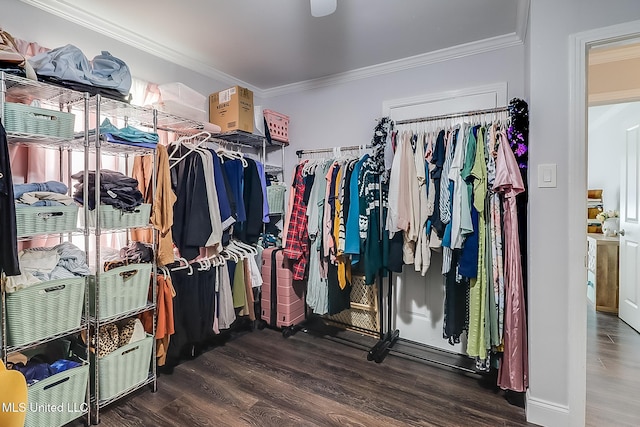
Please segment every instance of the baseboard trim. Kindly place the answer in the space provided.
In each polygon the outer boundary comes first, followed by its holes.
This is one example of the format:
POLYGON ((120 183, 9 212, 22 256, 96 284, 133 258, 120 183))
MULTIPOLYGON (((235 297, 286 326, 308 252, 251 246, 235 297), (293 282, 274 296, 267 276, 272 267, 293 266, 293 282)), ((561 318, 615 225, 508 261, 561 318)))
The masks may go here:
POLYGON ((527 390, 526 397, 526 411, 527 421, 541 426, 552 427, 565 427, 570 425, 570 418, 569 407, 565 405, 561 405, 556 403, 532 397, 529 390, 527 390))

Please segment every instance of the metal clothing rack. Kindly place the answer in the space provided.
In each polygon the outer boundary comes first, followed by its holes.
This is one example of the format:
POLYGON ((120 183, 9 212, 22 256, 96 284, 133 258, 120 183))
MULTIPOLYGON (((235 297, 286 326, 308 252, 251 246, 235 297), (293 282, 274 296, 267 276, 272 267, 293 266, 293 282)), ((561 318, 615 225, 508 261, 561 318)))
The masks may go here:
POLYGON ((351 151, 356 150, 369 149, 373 146, 369 144, 367 145, 357 145, 337 147, 325 148, 305 150, 296 150, 296 155, 300 158, 304 155, 308 154, 327 153, 331 153, 336 150, 340 150, 340 152, 345 151, 351 151))
MULTIPOLYGON (((384 332, 384 323, 381 324, 381 339, 368 351, 367 360, 381 363, 391 351, 404 355, 409 354, 393 348, 397 341, 406 341, 400 337, 400 331, 397 329, 391 330, 392 320, 392 311, 393 307, 392 300, 393 291, 392 280, 393 274, 388 271, 387 290, 387 330, 384 332)), ((490 114, 508 112, 510 108, 507 106, 473 110, 462 112, 394 121, 394 125, 401 125, 459 118, 485 115, 490 114)), ((426 357, 410 356, 424 362, 443 366, 461 371, 467 373, 478 373, 467 367, 457 365, 426 357)), ((418 345, 426 350, 440 352, 448 355, 465 356, 460 354, 445 351, 426 344, 416 343, 411 343, 418 345)), ((382 279, 382 274, 380 274, 381 284, 381 296, 383 284, 382 279)))
POLYGON ((509 109, 506 105, 502 107, 498 107, 485 109, 473 110, 463 112, 441 115, 417 118, 413 119, 400 120, 395 122, 395 125, 400 125, 433 121, 474 116, 496 113, 509 111, 509 109))
MULTIPOLYGON (((364 150, 373 148, 373 144, 367 144, 365 145, 356 145, 304 150, 297 150, 296 154, 298 158, 302 158, 304 155, 315 154, 340 152, 340 153, 349 151, 364 150)), ((375 331, 362 328, 344 323, 337 320, 329 319, 330 322, 348 327, 353 327, 354 330, 366 331, 367 334, 372 333, 378 334, 381 340, 383 337, 383 331, 382 304, 382 281, 378 280, 378 321, 379 331, 375 331)), ((361 343, 345 337, 340 337, 339 340, 346 344, 354 345, 357 347, 366 347, 361 343)), ((298 327, 297 330, 303 330, 308 333, 308 322, 303 326, 298 327)), ((305 311, 305 317, 307 317, 308 310, 306 306, 305 311)))

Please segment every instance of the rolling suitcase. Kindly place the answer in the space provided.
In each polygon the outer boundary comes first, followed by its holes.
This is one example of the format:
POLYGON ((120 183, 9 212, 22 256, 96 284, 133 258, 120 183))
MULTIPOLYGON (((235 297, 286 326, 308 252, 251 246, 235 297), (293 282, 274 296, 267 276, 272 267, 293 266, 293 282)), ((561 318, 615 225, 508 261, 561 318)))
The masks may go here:
POLYGON ((263 280, 261 296, 261 319, 271 327, 282 329, 283 336, 287 337, 296 332, 297 328, 305 319, 304 282, 293 281, 293 273, 290 267, 289 260, 284 257, 283 248, 268 248, 263 251, 261 272, 263 280))

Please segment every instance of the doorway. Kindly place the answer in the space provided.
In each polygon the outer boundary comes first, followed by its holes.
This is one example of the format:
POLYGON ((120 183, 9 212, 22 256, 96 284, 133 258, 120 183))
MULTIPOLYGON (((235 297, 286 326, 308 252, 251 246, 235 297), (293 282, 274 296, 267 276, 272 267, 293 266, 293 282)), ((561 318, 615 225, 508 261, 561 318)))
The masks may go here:
POLYGON ((596 233, 587 233, 587 271, 586 386, 586 426, 608 425, 635 426, 640 418, 640 411, 635 403, 640 387, 640 363, 636 361, 640 345, 640 334, 617 316, 622 304, 621 318, 631 323, 623 305, 632 306, 636 303, 629 300, 629 286, 637 288, 637 280, 630 284, 631 276, 638 277, 628 266, 632 252, 629 248, 635 246, 629 236, 618 236, 617 214, 627 218, 640 198, 639 178, 636 173, 637 138, 633 138, 640 123, 640 85, 636 76, 640 74, 640 39, 622 39, 612 43, 591 45, 587 53, 587 158, 588 220, 587 229, 596 233), (595 206, 605 214, 594 220, 592 214, 595 206), (607 217, 614 217, 606 220, 607 225, 597 223, 607 217))
MULTIPOLYGON (((573 82, 573 89, 588 88, 588 96, 581 96, 575 108, 582 109, 582 127, 588 130, 581 141, 571 140, 586 145, 585 158, 586 170, 584 175, 586 183, 585 189, 602 190, 602 208, 606 211, 624 211, 629 198, 625 196, 626 167, 636 165, 627 158, 640 158, 634 155, 628 156, 627 149, 634 146, 630 137, 640 122, 640 86, 635 76, 630 86, 623 76, 637 63, 640 73, 640 38, 619 26, 617 35, 615 29, 604 30, 599 37, 596 31, 582 39, 586 53, 578 65, 584 67, 575 74, 584 73, 573 82), (634 51, 639 54, 623 58, 615 55, 626 47, 627 53, 634 51), (605 80, 593 83, 596 77, 605 80)), ((586 309, 586 352, 586 394, 586 425, 637 425, 640 413, 634 400, 640 390, 640 364, 635 360, 640 346, 640 334, 617 317, 618 306, 624 301, 618 301, 618 288, 614 287, 615 298, 599 305, 591 288, 582 285, 583 291, 591 291, 586 309)), ((618 274, 629 281, 632 269, 626 268, 624 264, 618 274)), ((589 286, 594 279, 592 265, 587 265, 587 277, 589 286)), ((633 181, 635 199, 640 198, 637 176, 633 181)), ((632 274, 634 284, 639 281, 637 274, 632 274)), ((574 111, 574 118, 578 118, 580 111, 574 111)), ((616 257, 619 244, 616 240, 616 257)), ((575 125, 580 126, 580 120, 576 120, 575 125)), ((583 292, 580 302, 585 301, 583 292)), ((619 278, 615 275, 616 286, 619 278)), ((614 271, 611 265, 608 270, 614 271)))

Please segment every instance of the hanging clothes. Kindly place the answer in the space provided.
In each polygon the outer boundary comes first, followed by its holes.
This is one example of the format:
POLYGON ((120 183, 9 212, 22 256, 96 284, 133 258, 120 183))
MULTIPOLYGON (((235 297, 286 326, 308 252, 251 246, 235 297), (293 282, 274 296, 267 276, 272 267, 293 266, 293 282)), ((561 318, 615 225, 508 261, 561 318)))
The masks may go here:
POLYGON ((496 160, 496 176, 493 189, 502 193, 504 212, 504 229, 505 245, 504 249, 505 303, 504 338, 504 354, 498 376, 498 385, 502 388, 520 392, 524 392, 528 386, 528 357, 525 308, 521 259, 519 240, 516 196, 525 190, 521 175, 515 157, 508 144, 506 133, 503 131, 499 133, 498 150, 498 156, 496 160))
POLYGON ((0 222, 2 225, 2 231, 0 234, 0 274, 4 273, 8 276, 18 276, 21 274, 18 262, 17 233, 16 217, 12 178, 8 148, 8 144, 6 132, 2 123, 0 123, 0 222))
MULTIPOLYGON (((156 166, 156 187, 154 199, 152 186, 153 162, 153 155, 137 156, 134 160, 132 176, 139 184, 138 188, 141 192, 146 203, 152 203, 152 210, 150 222, 158 232, 157 264, 161 266, 174 262, 172 228, 173 224, 174 206, 177 199, 172 189, 167 148, 162 145, 158 145, 155 150, 156 166)), ((131 233, 131 240, 149 243, 152 241, 152 231, 147 229, 133 229, 131 233)))
MULTIPOLYGON (((157 300, 156 334, 155 336, 157 348, 156 354, 158 366, 164 366, 166 362, 168 349, 170 342, 170 337, 175 333, 174 314, 173 299, 176 295, 172 280, 170 276, 158 275, 156 284, 157 300)), ((149 334, 153 333, 153 324, 154 320, 152 311, 148 311, 139 315, 145 330, 149 334)), ((149 288, 149 298, 152 299, 151 293, 153 288, 149 288)))
MULTIPOLYGON (((245 220, 238 220, 239 224, 234 227, 234 235, 240 240, 249 244, 256 244, 259 237, 263 229, 263 221, 265 217, 264 206, 264 194, 262 190, 262 184, 256 163, 253 159, 246 158, 247 166, 243 170, 243 175, 241 185, 242 204, 245 208, 245 220)), ((266 217, 268 218, 268 211, 266 217)))
POLYGON ((292 261, 293 275, 293 280, 303 280, 305 277, 309 254, 309 247, 307 225, 308 218, 306 214, 306 207, 303 200, 305 190, 302 169, 306 161, 296 167, 293 185, 294 198, 291 217, 287 234, 287 243, 283 254, 292 261))
POLYGON ((174 241, 181 255, 188 260, 195 259, 200 253, 200 248, 205 247, 212 232, 211 217, 209 212, 210 206, 208 202, 204 168, 201 157, 186 147, 180 146, 177 150, 177 156, 187 156, 171 169, 172 186, 177 198, 174 208, 174 216, 173 233, 174 241))
MULTIPOLYGON (((310 193, 307 208, 309 244, 310 253, 309 258, 309 271, 307 285, 307 293, 306 297, 307 305, 312 309, 314 313, 322 315, 328 313, 328 292, 327 271, 323 267, 321 260, 322 254, 322 235, 320 226, 324 215, 325 201, 324 196, 326 192, 327 182, 325 177, 331 162, 323 162, 315 167, 313 184, 310 193)), ((347 238, 349 235, 349 229, 347 226, 347 238)))
MULTIPOLYGON (((404 263, 414 263, 414 271, 424 272, 424 237, 430 250, 443 250, 442 272, 445 286, 443 337, 452 344, 461 343, 463 333, 467 330, 466 353, 476 359, 476 370, 485 371, 499 364, 498 385, 506 390, 525 391, 528 385, 525 296, 522 257, 522 239, 519 233, 524 229, 519 201, 524 199, 525 185, 521 171, 526 169, 526 130, 529 116, 518 109, 520 125, 504 124, 504 117, 487 124, 480 124, 476 116, 474 124, 461 123, 417 133, 399 130, 391 139, 385 157, 390 165, 389 184, 392 193, 389 198, 388 215, 384 218, 386 231, 392 236, 391 245, 398 245, 398 230, 403 232, 404 263), (407 225, 417 217, 404 218, 400 212, 405 204, 418 207, 420 216, 433 207, 423 230, 418 236, 413 260, 407 250, 407 243, 411 243, 407 225), (418 175, 413 179, 420 190, 415 203, 410 203, 413 185, 406 180, 415 171, 418 175), (408 141, 412 147, 413 170, 408 170, 405 149, 408 141), (421 162, 425 165, 423 186, 421 162), (420 199, 426 195, 426 208, 420 199), (525 158, 523 164, 518 164, 518 158, 525 158)), ((401 271, 401 263, 390 260, 389 267, 401 271)))

